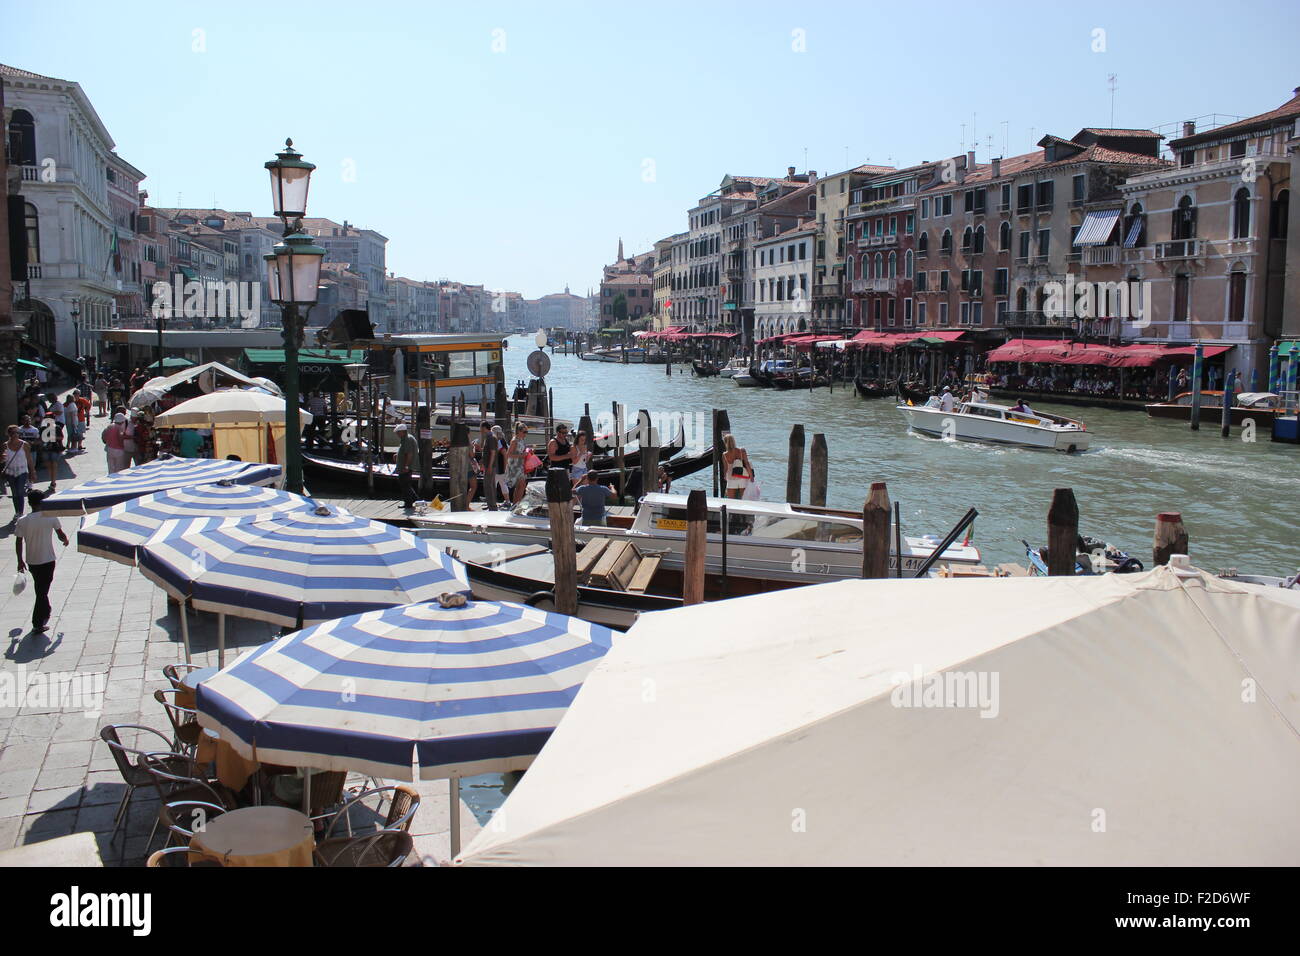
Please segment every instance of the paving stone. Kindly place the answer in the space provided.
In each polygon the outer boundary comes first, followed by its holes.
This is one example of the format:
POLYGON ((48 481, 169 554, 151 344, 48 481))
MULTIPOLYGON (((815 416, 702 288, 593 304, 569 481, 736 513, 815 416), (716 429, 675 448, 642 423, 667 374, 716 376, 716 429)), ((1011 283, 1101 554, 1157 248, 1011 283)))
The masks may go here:
POLYGON ((21 828, 23 818, 18 816, 0 818, 0 849, 9 849, 14 846, 21 828))
POLYGON ((22 818, 17 843, 25 844, 33 843, 68 835, 74 831, 77 810, 73 808, 30 814, 22 818))
POLYGON ((27 791, 17 795, 0 798, 0 818, 21 817, 26 814, 30 795, 27 791))
POLYGON ((86 767, 90 763, 92 755, 92 744, 89 740, 80 742, 59 742, 51 744, 43 765, 44 769, 55 769, 65 767, 86 767))
POLYGON ((38 769, 42 764, 49 745, 45 743, 26 743, 13 746, 6 746, 0 754, 0 772, 12 770, 29 769, 38 769))
POLYGON ((28 807, 28 813, 42 813, 49 811, 68 809, 75 809, 81 805, 82 789, 78 786, 33 791, 29 798, 28 807))
POLYGON ((66 768, 50 769, 41 771, 32 789, 36 791, 67 788, 71 787, 80 788, 84 783, 87 771, 83 766, 66 768))
POLYGON ((116 805, 112 804, 83 806, 78 811, 75 826, 75 832, 109 832, 113 831, 116 805))

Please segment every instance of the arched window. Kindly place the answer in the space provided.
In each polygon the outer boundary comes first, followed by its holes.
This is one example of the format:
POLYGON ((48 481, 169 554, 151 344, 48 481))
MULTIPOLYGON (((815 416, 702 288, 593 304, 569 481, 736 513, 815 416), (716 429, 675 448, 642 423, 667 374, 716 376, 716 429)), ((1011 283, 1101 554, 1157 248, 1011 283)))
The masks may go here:
MULTIPOLYGON (((848 268, 848 276, 851 281, 855 276, 854 270, 855 266, 854 257, 849 255, 847 262, 848 268)), ((860 275, 856 277, 861 277, 860 275)))
POLYGON ((1230 273, 1229 294, 1229 312, 1228 317, 1230 321, 1244 321, 1246 311, 1246 273, 1238 266, 1230 273))
POLYGON ((1196 209, 1189 196, 1184 196, 1179 202, 1172 215, 1172 221, 1171 240, 1186 240, 1195 238, 1196 232, 1196 209))
POLYGON ((30 113, 23 109, 14 109, 8 128, 9 153, 7 158, 10 165, 23 166, 37 166, 34 121, 30 113))
POLYGON ((944 254, 950 254, 952 250, 952 235, 950 230, 945 230, 941 238, 941 244, 940 251, 944 254))
POLYGON ((875 274, 876 278, 883 278, 885 275, 883 267, 884 261, 881 253, 877 253, 875 256, 875 274))
POLYGON ((24 214, 27 250, 27 261, 32 264, 41 262, 39 236, 39 217, 36 207, 28 202, 24 207, 24 214))
POLYGON ((1137 248, 1146 245, 1146 223, 1143 208, 1139 203, 1132 206, 1126 221, 1125 227, 1124 248, 1137 248))
POLYGON ((873 273, 871 261, 871 257, 867 255, 862 256, 861 268, 862 278, 866 279, 870 279, 873 277, 873 273))
POLYGON ((975 230, 973 244, 973 252, 977 254, 984 252, 985 238, 985 228, 981 225, 975 230))
POLYGON ((1248 238, 1250 234, 1250 192, 1244 187, 1237 190, 1233 200, 1233 238, 1240 239, 1248 238))
POLYGON ((1028 292, 1023 286, 1017 289, 1016 295, 1017 311, 1023 312, 1027 311, 1028 303, 1028 292))
POLYGON ((928 254, 928 232, 921 232, 917 242, 918 255, 923 257, 928 254))
POLYGON ((967 226, 963 233, 962 242, 962 249, 965 253, 971 251, 973 243, 973 230, 967 226))
POLYGON ((888 262, 889 271, 888 272, 888 278, 895 278, 897 273, 897 258, 896 253, 891 251, 888 262))
POLYGON ((908 279, 913 278, 914 272, 914 267, 913 254, 911 250, 907 250, 905 254, 905 274, 908 279))
POLYGON ((1000 227, 999 234, 999 248, 1003 251, 1010 251, 1012 243, 1012 231, 1009 222, 1003 222, 1000 227))

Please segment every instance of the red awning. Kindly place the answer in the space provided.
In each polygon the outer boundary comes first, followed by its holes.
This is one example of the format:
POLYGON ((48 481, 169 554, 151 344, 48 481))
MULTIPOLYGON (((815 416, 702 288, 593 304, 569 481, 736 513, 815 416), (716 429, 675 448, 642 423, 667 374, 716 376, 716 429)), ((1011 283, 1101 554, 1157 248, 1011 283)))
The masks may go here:
MULTIPOLYGON (((1152 343, 1133 343, 1117 345, 1107 345, 1028 340, 1017 340, 1005 344, 989 352, 986 360, 991 363, 1010 362, 1075 365, 1092 365, 1115 368, 1152 366, 1159 362, 1194 355, 1194 347, 1173 347, 1152 343)), ((1212 357, 1228 350, 1231 346, 1204 346, 1202 351, 1205 357, 1212 357)))
POLYGON ((934 338, 946 341, 954 341, 959 339, 965 334, 965 330, 953 330, 921 330, 902 332, 880 332, 873 330, 863 330, 853 336, 848 347, 857 349, 868 348, 878 348, 884 351, 890 351, 899 346, 921 339, 934 338))

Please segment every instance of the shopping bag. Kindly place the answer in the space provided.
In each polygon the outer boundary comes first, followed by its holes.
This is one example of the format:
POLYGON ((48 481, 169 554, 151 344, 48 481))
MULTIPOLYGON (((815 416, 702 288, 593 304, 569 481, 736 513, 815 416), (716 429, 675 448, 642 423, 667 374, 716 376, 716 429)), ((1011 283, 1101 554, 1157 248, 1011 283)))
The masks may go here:
POLYGON ((18 595, 22 593, 26 589, 28 578, 26 574, 22 572, 18 572, 15 576, 12 588, 13 594, 18 595))
POLYGON ((751 480, 744 489, 742 496, 743 500, 761 500, 761 486, 757 480, 751 480))
POLYGON ((530 474, 542 466, 542 460, 530 449, 526 454, 524 462, 525 471, 530 474))

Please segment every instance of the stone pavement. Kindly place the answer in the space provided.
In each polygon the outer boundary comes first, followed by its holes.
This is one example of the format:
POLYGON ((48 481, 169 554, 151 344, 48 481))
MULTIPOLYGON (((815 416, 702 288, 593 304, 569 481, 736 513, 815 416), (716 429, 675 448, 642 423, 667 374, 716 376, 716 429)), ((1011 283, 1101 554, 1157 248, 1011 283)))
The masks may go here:
MULTIPOLYGON (((145 859, 145 843, 157 812, 157 797, 145 787, 134 794, 124 833, 110 841, 114 814, 126 788, 99 731, 106 724, 141 724, 171 734, 164 711, 152 693, 170 686, 161 673, 163 665, 184 661, 177 609, 169 606, 164 593, 131 567, 76 551, 77 518, 60 521, 72 544, 65 549, 55 541, 59 556, 50 596, 53 612, 47 633, 31 634, 32 589, 15 596, 10 585, 17 570, 11 522, 0 528, 0 625, 8 636, 0 676, 0 850, 82 831, 95 833, 106 864, 141 865, 145 859), (58 691, 60 679, 81 682, 63 686, 94 688, 96 680, 104 682, 102 712, 89 714, 83 701, 76 706, 58 691)), ((445 861, 449 854, 449 800, 446 780, 417 784, 423 800, 412 827, 418 854, 426 864, 445 861)), ((61 464, 58 482, 60 490, 107 473, 101 431, 108 420, 92 417, 83 452, 61 464)), ((190 630, 194 664, 216 666, 216 615, 191 611, 190 630)), ((278 632, 268 624, 227 618, 227 664, 244 648, 263 644, 278 632)), ((472 811, 461 800, 462 845, 467 845, 479 828, 472 811)), ((0 522, 10 522, 14 512, 7 494, 0 506, 0 522)), ((157 749, 162 743, 141 733, 140 749, 157 749)), ((137 746, 128 734, 123 734, 126 746, 137 746)), ((348 786, 364 782, 358 775, 348 786)))

